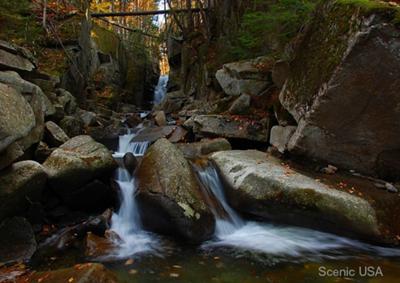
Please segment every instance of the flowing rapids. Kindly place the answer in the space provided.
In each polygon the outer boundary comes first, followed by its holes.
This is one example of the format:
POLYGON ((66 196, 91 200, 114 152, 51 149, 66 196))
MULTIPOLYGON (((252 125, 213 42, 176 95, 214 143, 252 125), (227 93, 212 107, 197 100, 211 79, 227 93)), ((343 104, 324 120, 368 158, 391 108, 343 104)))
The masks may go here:
MULTIPOLYGON (((121 205, 117 213, 113 213, 112 220, 111 230, 118 234, 119 238, 114 241, 117 248, 110 256, 112 258, 125 258, 138 253, 155 252, 159 249, 159 242, 156 236, 145 231, 142 228, 140 216, 135 196, 137 189, 136 178, 122 166, 120 166, 116 175, 116 182, 119 184, 121 205)), ((130 152, 137 156, 143 156, 149 144, 148 142, 130 142, 135 135, 135 133, 129 133, 119 138, 119 146, 118 151, 113 155, 116 157, 122 158, 126 153, 130 152)))
POLYGON ((212 164, 202 167, 194 164, 194 168, 204 188, 208 200, 212 200, 209 205, 216 218, 216 226, 215 239, 204 244, 204 248, 230 247, 243 251, 249 251, 262 253, 276 257, 289 258, 294 258, 304 260, 320 258, 333 258, 341 256, 344 257, 352 255, 354 251, 368 253, 381 256, 400 256, 400 251, 396 249, 373 246, 365 243, 331 234, 305 228, 286 226, 281 226, 265 223, 260 223, 252 221, 245 221, 229 206, 224 193, 224 188, 222 184, 217 171, 212 164))

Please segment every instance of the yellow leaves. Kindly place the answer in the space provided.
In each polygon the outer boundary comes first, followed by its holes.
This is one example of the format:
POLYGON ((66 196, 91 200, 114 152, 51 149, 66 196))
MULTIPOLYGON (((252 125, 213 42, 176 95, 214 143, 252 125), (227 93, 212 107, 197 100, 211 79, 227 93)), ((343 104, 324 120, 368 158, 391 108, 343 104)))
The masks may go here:
POLYGON ((125 262, 125 266, 130 265, 132 265, 134 263, 134 259, 129 259, 125 262))

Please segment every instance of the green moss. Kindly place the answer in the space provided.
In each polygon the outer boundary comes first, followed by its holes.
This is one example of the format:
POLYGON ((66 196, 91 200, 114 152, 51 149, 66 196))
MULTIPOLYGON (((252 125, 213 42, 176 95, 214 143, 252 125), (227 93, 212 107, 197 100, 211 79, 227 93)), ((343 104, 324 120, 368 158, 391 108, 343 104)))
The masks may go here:
POLYGON ((337 0, 338 5, 339 4, 350 5, 361 8, 365 12, 371 13, 374 12, 382 12, 393 11, 394 15, 393 19, 395 23, 400 23, 400 7, 399 5, 395 6, 386 2, 381 1, 377 0, 337 0))
POLYGON ((360 10, 348 5, 337 5, 332 1, 328 1, 321 6, 316 12, 307 32, 304 36, 296 54, 296 58, 291 67, 292 79, 288 82, 288 86, 286 95, 288 103, 291 103, 290 99, 293 99, 293 103, 308 104, 313 96, 317 93, 321 85, 329 80, 332 73, 342 59, 347 48, 347 41, 360 27, 361 23, 360 10))
POLYGON ((344 56, 348 47, 348 40, 357 32, 361 29, 361 25, 364 18, 372 13, 381 13, 385 16, 388 16, 390 21, 393 15, 392 11, 397 8, 393 7, 387 8, 388 6, 378 1, 364 0, 338 0, 336 1, 327 1, 318 8, 308 29, 304 36, 296 54, 296 58, 291 66, 291 79, 288 83, 287 91, 285 95, 286 102, 292 106, 297 103, 307 105, 311 103, 312 98, 318 91, 322 84, 327 82, 336 68, 340 63, 344 56))
POLYGON ((113 32, 104 28, 99 26, 99 25, 94 24, 92 28, 92 37, 99 49, 99 50, 105 54, 108 54, 117 59, 120 42, 121 42, 118 36, 113 32))

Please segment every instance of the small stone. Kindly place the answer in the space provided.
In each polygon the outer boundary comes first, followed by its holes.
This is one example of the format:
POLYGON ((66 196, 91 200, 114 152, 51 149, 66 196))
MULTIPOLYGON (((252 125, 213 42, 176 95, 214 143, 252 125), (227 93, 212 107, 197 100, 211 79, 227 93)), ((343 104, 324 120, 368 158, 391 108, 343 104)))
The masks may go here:
POLYGON ((398 193, 398 189, 396 187, 389 183, 386 183, 385 186, 387 190, 388 191, 392 193, 398 193))
POLYGON ((167 122, 166 116, 164 111, 158 111, 154 113, 154 117, 155 121, 158 126, 164 126, 168 123, 167 122))
POLYGON ((326 174, 331 175, 335 174, 338 170, 338 168, 332 165, 328 165, 328 166, 321 169, 321 173, 322 173, 326 174))

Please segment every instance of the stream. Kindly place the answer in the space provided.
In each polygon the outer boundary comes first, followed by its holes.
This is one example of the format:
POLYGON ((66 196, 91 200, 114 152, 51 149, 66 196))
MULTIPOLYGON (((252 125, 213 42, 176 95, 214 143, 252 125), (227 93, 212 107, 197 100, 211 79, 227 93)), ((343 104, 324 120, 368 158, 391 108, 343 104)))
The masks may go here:
MULTIPOLYGON (((113 239, 114 249, 105 256, 94 258, 86 257, 76 250, 72 249, 65 252, 61 257, 41 259, 36 269, 56 269, 88 261, 101 262, 114 272, 121 282, 191 282, 195 283, 214 282, 247 282, 251 283, 266 282, 332 282, 333 278, 327 274, 336 270, 343 272, 342 276, 334 276, 335 282, 396 282, 400 276, 400 250, 376 246, 355 240, 315 230, 273 223, 259 222, 246 219, 231 207, 225 196, 224 188, 217 170, 207 159, 200 162, 191 162, 192 168, 202 186, 203 194, 216 220, 214 238, 196 247, 169 237, 155 234, 145 230, 142 225, 140 213, 136 198, 138 180, 121 165, 116 171, 115 180, 120 189, 120 208, 112 214, 111 229, 118 236, 113 239), (379 271, 384 274, 384 281, 373 281, 379 279, 379 271), (349 270, 356 270, 355 276, 349 274, 349 270)), ((113 157, 120 160, 129 152, 140 158, 145 154, 150 142, 130 142, 144 127, 140 124, 137 128, 128 130, 126 134, 119 137, 119 146, 113 157)), ((164 96, 168 77, 160 77, 158 86, 155 92, 154 103, 158 105, 164 96)))
MULTIPOLYGON (((122 167, 117 170, 116 178, 121 190, 121 206, 113 216, 111 229, 120 236, 120 240, 115 242, 116 248, 114 252, 101 260, 118 275, 120 279, 129 282, 174 282, 178 279, 185 282, 274 282, 279 278, 279 282, 331 282, 329 276, 322 276, 325 270, 340 270, 344 268, 358 270, 357 276, 343 276, 343 282, 350 279, 356 282, 381 282, 369 280, 359 267, 372 266, 375 272, 385 269, 385 282, 393 282, 387 279, 396 278, 400 275, 400 251, 396 249, 375 246, 355 240, 305 228, 251 221, 242 218, 229 204, 225 197, 224 188, 215 167, 209 162, 202 162, 202 165, 192 164, 209 202, 208 204, 216 218, 216 226, 214 238, 198 247, 188 245, 143 230, 135 198, 136 180, 122 167)), ((114 156, 120 157, 127 152, 132 152, 137 156, 143 156, 149 143, 129 143, 140 128, 120 137, 119 148, 114 156)))

